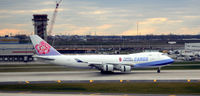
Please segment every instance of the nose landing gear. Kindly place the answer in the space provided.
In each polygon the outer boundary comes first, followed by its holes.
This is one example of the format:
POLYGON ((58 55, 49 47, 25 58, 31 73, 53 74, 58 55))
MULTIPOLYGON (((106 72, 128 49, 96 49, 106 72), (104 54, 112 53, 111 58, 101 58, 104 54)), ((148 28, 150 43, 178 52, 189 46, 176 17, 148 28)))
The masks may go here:
POLYGON ((157 73, 161 73, 160 72, 161 67, 160 66, 157 70, 157 73))

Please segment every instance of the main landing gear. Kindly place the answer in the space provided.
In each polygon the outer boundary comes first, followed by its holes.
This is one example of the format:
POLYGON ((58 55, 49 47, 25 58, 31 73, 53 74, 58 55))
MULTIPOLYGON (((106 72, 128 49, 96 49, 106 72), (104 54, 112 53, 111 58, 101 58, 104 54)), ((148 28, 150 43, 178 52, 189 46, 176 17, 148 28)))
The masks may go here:
POLYGON ((113 74, 115 72, 109 71, 105 71, 101 70, 101 74, 113 74))
POLYGON ((161 73, 160 72, 161 67, 160 66, 157 70, 157 73, 161 73))

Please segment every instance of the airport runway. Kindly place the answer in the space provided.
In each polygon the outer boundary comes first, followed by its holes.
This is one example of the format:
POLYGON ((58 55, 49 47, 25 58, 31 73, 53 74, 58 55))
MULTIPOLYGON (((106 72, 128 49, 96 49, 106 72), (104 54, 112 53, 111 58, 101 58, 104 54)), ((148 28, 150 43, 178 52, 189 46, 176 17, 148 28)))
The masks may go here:
POLYGON ((184 94, 185 95, 178 94, 180 95, 168 94, 131 94, 129 93, 130 94, 120 93, 77 93, 61 92, 56 92, 58 93, 54 92, 43 93, 39 92, 36 93, 32 92, 10 92, 12 93, 4 92, 0 92, 0 96, 200 96, 198 95, 192 95, 188 94, 190 95, 184 94))
POLYGON ((0 75, 0 83, 7 82, 22 82, 26 81, 28 83, 34 81, 59 81, 57 82, 64 81, 84 81, 84 80, 88 82, 89 81, 96 81, 123 80, 139 80, 137 81, 146 80, 152 80, 156 81, 163 80, 190 80, 195 80, 200 82, 200 70, 161 70, 161 73, 156 73, 156 70, 134 70, 130 73, 123 73, 117 72, 113 74, 102 74, 98 71, 75 71, 49 72, 1 72, 0 75))

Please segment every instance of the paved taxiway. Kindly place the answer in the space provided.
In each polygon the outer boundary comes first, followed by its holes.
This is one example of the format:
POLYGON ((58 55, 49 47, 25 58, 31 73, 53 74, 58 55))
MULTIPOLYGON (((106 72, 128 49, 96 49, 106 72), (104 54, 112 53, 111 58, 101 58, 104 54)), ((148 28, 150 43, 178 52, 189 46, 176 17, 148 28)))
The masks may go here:
POLYGON ((0 96, 200 96, 198 95, 185 95, 187 94, 182 95, 166 94, 132 94, 116 93, 68 93, 70 92, 66 93, 67 92, 59 93, 54 93, 50 92, 48 93, 44 93, 38 92, 40 93, 25 92, 15 92, 7 93, 3 92, 1 93, 0 91, 0 96))
POLYGON ((98 71, 75 71, 49 72, 1 72, 0 75, 0 82, 5 82, 32 81, 54 81, 61 80, 65 81, 69 80, 71 81, 78 80, 82 81, 81 80, 119 80, 196 80, 200 81, 200 70, 161 70, 161 73, 156 73, 156 70, 134 70, 130 73, 123 73, 117 72, 113 74, 102 74, 98 71))

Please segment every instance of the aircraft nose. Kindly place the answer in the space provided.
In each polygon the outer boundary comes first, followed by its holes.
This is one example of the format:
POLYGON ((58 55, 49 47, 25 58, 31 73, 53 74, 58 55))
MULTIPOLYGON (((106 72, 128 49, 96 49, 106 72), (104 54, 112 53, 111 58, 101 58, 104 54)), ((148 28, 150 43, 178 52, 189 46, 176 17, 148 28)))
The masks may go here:
POLYGON ((170 57, 168 55, 167 57, 169 61, 169 63, 173 63, 174 61, 175 60, 170 57))

